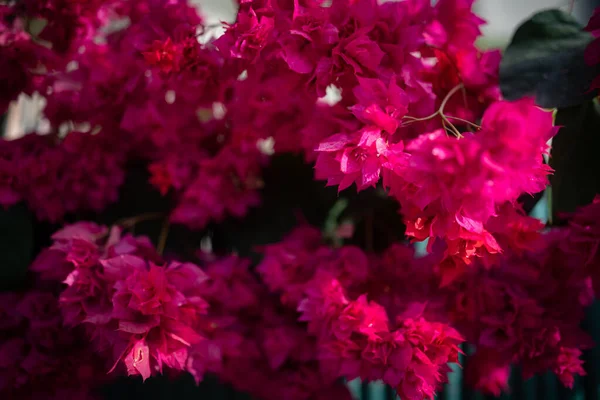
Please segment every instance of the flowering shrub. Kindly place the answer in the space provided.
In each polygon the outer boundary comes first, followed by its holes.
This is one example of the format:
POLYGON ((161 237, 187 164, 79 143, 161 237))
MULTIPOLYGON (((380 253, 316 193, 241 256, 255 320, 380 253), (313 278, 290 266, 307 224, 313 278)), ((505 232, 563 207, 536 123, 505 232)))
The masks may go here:
POLYGON ((219 38, 214 36, 198 11, 184 0, 0 1, 0 114, 21 94, 43 96, 45 129, 0 142, 0 195, 2 230, 8 233, 2 253, 8 290, 0 296, 0 394, 5 398, 95 398, 100 387, 118 376, 192 375, 197 383, 210 375, 258 399, 351 399, 344 380, 382 381, 407 400, 433 399, 469 342, 476 350, 467 363, 466 380, 475 388, 497 396, 507 389, 511 366, 520 366, 525 378, 550 370, 569 388, 577 375, 586 375, 581 353, 594 343, 581 326, 586 309, 600 292, 600 199, 596 160, 583 140, 600 124, 594 104, 598 82, 597 11, 585 30, 566 14, 554 9, 536 15, 519 29, 505 54, 476 47, 484 21, 472 11, 472 0, 407 0, 380 4, 375 0, 240 0, 237 17, 219 38), (528 215, 552 176, 552 223, 547 225, 528 215), (554 39, 571 58, 550 62, 544 44, 554 39), (549 36, 549 21, 563 25, 559 35, 549 36), (415 242, 427 242, 425 256, 415 254, 415 242), (586 171, 585 190, 576 177, 586 171), (520 57, 527 47, 532 57, 520 57))

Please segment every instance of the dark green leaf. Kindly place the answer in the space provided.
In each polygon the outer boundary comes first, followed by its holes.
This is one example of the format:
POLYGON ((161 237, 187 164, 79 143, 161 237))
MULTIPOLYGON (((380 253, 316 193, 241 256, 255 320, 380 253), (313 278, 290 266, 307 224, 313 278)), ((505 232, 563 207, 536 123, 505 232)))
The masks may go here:
POLYGON ((15 289, 22 284, 26 276, 28 267, 32 260, 33 250, 33 222, 31 214, 24 205, 18 205, 5 210, 0 208, 0 290, 10 290, 15 289))
POLYGON ((7 113, 0 113, 0 138, 4 137, 6 125, 7 115, 7 113))
POLYGON ((340 197, 330 210, 324 223, 323 229, 323 233, 325 238, 331 240, 335 246, 339 246, 343 243, 343 239, 337 236, 337 230, 343 222, 352 222, 350 221, 340 221, 340 217, 344 211, 348 206, 348 199, 340 197))
POLYGON ((590 203, 596 194, 600 192, 600 158, 598 154, 600 147, 600 111, 596 103, 588 100, 585 104, 558 110, 556 117, 556 125, 563 126, 553 141, 550 164, 555 170, 554 174, 551 178, 552 190, 552 211, 554 223, 559 223, 559 213, 572 212, 578 207, 590 203))
POLYGON ((583 31, 583 27, 571 16, 559 10, 545 10, 536 14, 518 28, 504 54, 500 67, 500 86, 505 99, 514 100, 526 96, 534 96, 539 105, 547 108, 568 107, 583 103, 587 99, 593 98, 593 94, 588 91, 594 78, 599 72, 597 67, 587 66, 584 59, 584 51, 593 38, 590 33, 583 31))

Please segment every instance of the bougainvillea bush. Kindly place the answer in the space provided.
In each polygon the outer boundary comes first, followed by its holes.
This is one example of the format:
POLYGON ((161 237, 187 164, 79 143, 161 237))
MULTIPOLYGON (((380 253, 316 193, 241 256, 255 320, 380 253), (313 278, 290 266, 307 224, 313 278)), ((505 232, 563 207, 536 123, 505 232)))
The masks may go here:
POLYGON ((43 97, 45 104, 39 131, 0 143, 1 264, 3 292, 0 296, 0 395, 3 399, 94 398, 118 376, 215 379, 257 399, 349 399, 348 380, 384 381, 404 400, 430 399, 441 388, 461 353, 474 350, 464 372, 469 385, 496 396, 507 390, 510 368, 517 365, 525 378, 551 370, 568 388, 585 369, 581 354, 594 343, 581 325, 586 309, 600 292, 600 212, 598 150, 599 115, 596 109, 599 14, 594 14, 586 30, 563 10, 542 11, 521 25, 505 53, 476 47, 484 21, 472 12, 472 0, 407 0, 380 4, 374 0, 241 0, 236 20, 218 38, 197 9, 182 0, 13 0, 0 2, 0 114, 21 94, 43 97), (553 214, 548 224, 527 215, 545 191, 553 214))

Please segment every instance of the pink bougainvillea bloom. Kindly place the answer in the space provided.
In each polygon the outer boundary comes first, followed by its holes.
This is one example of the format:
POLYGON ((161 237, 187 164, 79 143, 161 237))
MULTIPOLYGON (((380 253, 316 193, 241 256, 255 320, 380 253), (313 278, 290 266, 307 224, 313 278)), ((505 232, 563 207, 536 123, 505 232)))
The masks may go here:
POLYGON ((388 89, 380 79, 359 78, 359 84, 361 85, 354 89, 355 95, 359 103, 351 108, 356 117, 365 123, 374 125, 391 134, 395 133, 402 119, 406 114, 408 107, 408 98, 404 91, 397 86, 395 75, 390 80, 388 89))
POLYGON ((384 161, 384 157, 388 154, 388 143, 379 128, 367 127, 362 130, 351 135, 341 134, 334 135, 322 141, 316 150, 320 152, 315 166, 317 179, 328 179, 328 185, 338 185, 340 192, 356 182, 357 190, 363 190, 369 187, 373 187, 379 182, 381 171, 381 166, 384 161))
POLYGON ((221 38, 217 40, 216 45, 224 52, 229 52, 232 57, 245 59, 251 62, 255 60, 259 55, 262 49, 267 45, 274 30, 274 19, 266 16, 258 17, 256 11, 251 7, 241 9, 238 15, 238 21, 234 24, 228 27, 229 32, 221 38))

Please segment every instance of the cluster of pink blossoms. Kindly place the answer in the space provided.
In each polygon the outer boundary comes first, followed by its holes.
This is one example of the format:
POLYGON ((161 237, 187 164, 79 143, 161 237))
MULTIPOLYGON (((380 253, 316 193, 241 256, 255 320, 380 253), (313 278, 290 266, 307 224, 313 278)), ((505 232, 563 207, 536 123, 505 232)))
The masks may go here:
MULTIPOLYGON (((94 356, 93 369, 146 377, 162 373, 190 373, 199 381, 209 372, 238 389, 264 399, 291 399, 350 398, 340 379, 384 380, 406 399, 432 398, 450 370, 449 363, 458 362, 459 345, 466 340, 478 347, 467 366, 467 378, 475 388, 497 395, 507 387, 510 365, 520 364, 526 377, 549 370, 554 371, 565 385, 572 387, 574 376, 585 374, 580 356, 593 343, 580 327, 585 308, 593 301, 599 267, 599 201, 574 214, 570 225, 539 236, 531 250, 510 254, 495 269, 472 268, 440 289, 444 276, 437 270, 442 251, 417 259, 411 246, 395 244, 381 254, 370 254, 354 246, 330 247, 316 228, 300 226, 281 241, 262 248, 264 257, 253 274, 250 261, 234 256, 219 258, 199 251, 197 264, 163 260, 147 238, 123 234, 121 227, 108 228, 84 221, 66 227, 52 236, 54 243, 40 254, 31 267, 49 305, 54 304, 52 319, 66 332, 77 332, 94 356), (53 296, 52 288, 60 288, 58 297, 53 296)), ((1 330, 7 343, 22 339, 10 323, 1 330)), ((8 307, 6 312, 22 319, 20 308, 8 307)), ((8 346, 2 358, 8 367, 10 354, 8 346)), ((31 338, 29 346, 40 346, 38 336, 31 338)), ((15 372, 7 368, 2 374, 3 379, 15 372)), ((19 389, 8 385, 2 391, 19 389)))
MULTIPOLYGON (((402 398, 413 399, 432 398, 450 370, 447 364, 458 360, 458 345, 464 340, 454 328, 436 320, 436 308, 421 297, 425 293, 402 293, 397 280, 414 274, 416 279, 410 282, 418 284, 417 272, 412 272, 413 253, 410 249, 399 245, 392 247, 380 257, 369 256, 358 248, 350 246, 334 249, 322 244, 319 230, 300 228, 278 244, 267 246, 265 256, 258 269, 267 286, 280 294, 283 303, 300 311, 299 321, 307 322, 308 332, 316 337, 321 363, 328 373, 350 379, 382 380, 394 388, 402 398), (383 296, 385 307, 376 300, 383 296), (382 287, 383 277, 387 278, 386 286, 382 287)), ((424 280, 424 289, 430 283, 424 280)))
POLYGON ((201 229, 209 222, 221 220, 228 215, 243 216, 248 208, 259 204, 260 170, 265 157, 247 131, 233 126, 226 110, 236 99, 233 87, 241 70, 219 52, 212 43, 204 45, 197 40, 202 28, 202 20, 196 9, 181 1, 154 0, 75 2, 53 0, 44 7, 38 7, 38 2, 1 6, 0 51, 14 53, 13 57, 2 57, 0 72, 11 79, 2 80, 18 87, 3 89, 1 105, 6 105, 20 93, 39 93, 47 99, 43 114, 49 123, 50 132, 3 143, 0 152, 0 204, 8 206, 24 200, 40 218, 55 222, 62 221, 65 215, 87 210, 98 211, 115 202, 128 165, 141 162, 149 165, 150 183, 173 202, 172 221, 201 229), (23 26, 31 18, 42 18, 48 22, 38 36, 25 34, 23 26), (60 36, 56 31, 46 40, 46 30, 59 26, 79 27, 60 36), (78 17, 66 22, 62 19, 72 13, 78 17), (13 77, 18 73, 26 73, 21 82, 13 77), (120 30, 125 19, 129 24, 120 30))
MULTIPOLYGON (((279 242, 263 246, 259 265, 235 255, 223 257, 199 252, 195 257, 164 256, 148 239, 86 221, 68 225, 52 236, 52 245, 41 252, 32 265, 35 292, 2 296, 0 336, 0 395, 11 398, 81 397, 110 376, 191 373, 198 382, 208 373, 260 399, 350 399, 344 379, 382 380, 407 400, 432 398, 445 382, 465 340, 477 347, 465 374, 474 387, 497 395, 506 388, 511 365, 521 365, 526 376, 551 370, 568 386, 584 371, 580 356, 592 343, 579 326, 586 308, 600 292, 600 200, 573 214, 569 226, 543 233, 544 225, 521 210, 517 198, 545 190, 551 170, 542 160, 556 131, 551 115, 529 100, 503 101, 498 86, 499 51, 480 51, 475 45, 483 21, 472 12, 472 0, 409 0, 380 4, 375 0, 242 0, 236 20, 219 39, 212 37, 197 10, 184 0, 23 0, 0 4, 0 113, 21 94, 44 96, 47 130, 0 142, 0 205, 7 208, 24 201, 41 221, 61 222, 86 211, 99 212, 117 201, 130 166, 143 165, 148 171, 147 183, 167 200, 169 220, 197 231, 231 216, 241 218, 261 203, 262 173, 273 154, 294 153, 315 166, 315 178, 344 190, 355 184, 358 192, 380 186, 398 202, 408 237, 414 241, 428 240, 428 256, 418 258, 409 244, 392 244, 382 255, 353 246, 330 246, 316 227, 300 226, 279 242)), ((588 28, 595 29, 597 13, 588 28)))
POLYGON ((321 400, 331 398, 351 400, 350 394, 338 375, 325 370, 319 356, 318 342, 306 329, 305 324, 298 320, 298 315, 294 309, 286 307, 261 282, 251 270, 249 261, 233 256, 210 261, 205 269, 208 276, 204 290, 204 295, 210 305, 206 322, 208 339, 198 346, 196 352, 204 364, 197 363, 194 368, 216 373, 220 380, 232 384, 236 389, 251 394, 257 398, 278 400, 282 398, 294 400, 308 399, 321 400))
POLYGON ((318 351, 318 342, 306 329, 294 309, 283 308, 251 272, 249 262, 233 256, 221 259, 203 256, 205 268, 190 263, 164 262, 146 238, 123 234, 118 226, 111 229, 91 223, 82 222, 67 227, 53 235, 54 244, 42 252, 30 268, 37 273, 42 286, 65 282, 58 300, 48 294, 63 314, 54 316, 65 323, 65 329, 82 329, 91 339, 89 347, 104 364, 104 373, 112 371, 141 376, 145 379, 156 374, 189 372, 199 382, 206 373, 217 374, 222 381, 231 383, 238 389, 266 399, 324 399, 332 395, 338 398, 350 398, 348 390, 334 373, 323 374, 318 351))
POLYGON ((540 151, 554 132, 550 118, 526 101, 514 104, 501 102, 497 82, 499 52, 481 52, 474 46, 482 20, 471 12, 471 1, 442 0, 434 6, 423 0, 377 4, 376 0, 334 1, 329 7, 316 0, 273 2, 241 2, 238 19, 221 37, 201 45, 196 37, 205 31, 196 10, 181 1, 141 0, 126 2, 118 1, 72 4, 63 9, 60 4, 4 6, 5 50, 13 52, 19 39, 28 47, 14 60, 8 58, 3 70, 28 72, 19 88, 5 93, 5 103, 21 92, 39 92, 47 98, 44 114, 52 130, 38 150, 18 141, 3 144, 0 201, 5 207, 23 199, 43 218, 59 222, 66 213, 99 209, 115 201, 127 163, 140 160, 149 163, 150 183, 173 202, 172 221, 197 228, 231 215, 240 217, 259 203, 260 173, 270 151, 256 144, 272 143, 275 152, 303 152, 308 160, 316 160, 316 177, 343 189, 355 183, 360 190, 376 185, 383 176, 383 185, 400 201, 409 232, 415 239, 440 238, 448 244, 448 258, 484 257, 502 251, 487 224, 505 202, 513 203, 519 194, 537 192, 546 184, 540 151), (82 154, 64 161, 44 161, 44 176, 17 167, 14 159, 52 160, 57 148, 65 147, 73 125, 89 134, 79 141, 98 141, 109 144, 95 158, 82 154), (49 21, 37 38, 22 31, 25 19, 39 17, 49 21), (54 30, 66 15, 77 15, 73 30, 60 35, 54 30), (38 198, 47 198, 46 186, 54 186, 58 197, 70 199, 68 206, 58 199, 39 204, 38 198), (74 171, 97 170, 98 181, 90 184, 74 171), (328 90, 341 92, 336 105, 321 100, 328 90), (482 130, 476 134, 464 132, 464 141, 445 136, 461 135, 459 129, 482 130), (131 22, 123 29, 114 28, 125 16, 131 22), (524 141, 532 143, 529 148, 515 148, 524 141), (37 43, 43 39, 51 43, 50 49, 37 43), (473 122, 484 117, 481 129, 473 122))
POLYGON ((502 390, 507 390, 510 365, 521 365, 524 377, 528 378, 547 370, 553 371, 565 386, 572 387, 575 375, 585 375, 581 358, 582 350, 589 349, 593 343, 588 334, 581 329, 585 307, 592 303, 594 296, 589 275, 584 274, 580 257, 574 260, 571 256, 570 250, 563 247, 575 234, 568 230, 560 230, 544 234, 539 250, 508 258, 502 267, 489 271, 468 274, 465 279, 448 290, 448 312, 453 325, 465 335, 467 341, 477 346, 476 354, 467 365, 467 378, 474 387, 499 395, 502 390), (563 293, 570 293, 567 299, 563 293))
POLYGON ((185 370, 193 360, 189 353, 191 347, 203 339, 201 318, 206 312, 208 305, 202 297, 201 287, 207 276, 200 268, 190 263, 163 262, 147 237, 122 236, 119 228, 108 229, 93 223, 78 223, 67 227, 53 235, 54 244, 40 255, 31 268, 44 280, 57 280, 66 284, 58 300, 66 326, 84 325, 98 352, 114 357, 115 368, 122 363, 130 375, 140 375, 146 379, 156 371, 161 372, 165 366, 175 370, 185 370))

